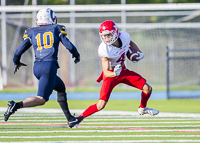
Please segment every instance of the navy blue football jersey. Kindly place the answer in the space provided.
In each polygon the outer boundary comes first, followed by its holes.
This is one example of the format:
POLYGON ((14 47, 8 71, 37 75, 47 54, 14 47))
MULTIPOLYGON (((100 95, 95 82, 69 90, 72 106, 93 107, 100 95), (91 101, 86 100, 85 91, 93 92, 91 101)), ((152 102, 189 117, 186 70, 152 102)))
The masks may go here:
POLYGON ((60 25, 56 24, 57 25, 48 25, 39 27, 35 27, 28 29, 26 29, 23 37, 24 39, 24 41, 18 49, 16 51, 13 60, 15 64, 18 64, 20 60, 22 54, 32 45, 35 53, 35 61, 54 61, 58 66, 57 59, 59 42, 61 41, 63 44, 70 52, 75 57, 79 56, 79 54, 75 46, 70 42, 66 36, 67 35, 67 31, 65 27, 65 26, 60 25))

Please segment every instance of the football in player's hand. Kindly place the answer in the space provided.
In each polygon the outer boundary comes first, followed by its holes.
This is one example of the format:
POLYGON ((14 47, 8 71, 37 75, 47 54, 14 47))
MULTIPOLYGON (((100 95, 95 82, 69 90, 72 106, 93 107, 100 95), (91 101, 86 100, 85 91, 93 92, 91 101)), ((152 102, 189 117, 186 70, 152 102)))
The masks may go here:
POLYGON ((133 62, 137 62, 142 59, 144 58, 144 54, 140 51, 139 50, 138 48, 134 47, 129 45, 129 49, 127 53, 128 54, 126 54, 128 59, 133 62))
POLYGON ((138 51, 138 49, 129 45, 129 49, 127 53, 127 57, 130 61, 137 62, 138 61, 137 57, 139 57, 139 54, 137 53, 138 51))

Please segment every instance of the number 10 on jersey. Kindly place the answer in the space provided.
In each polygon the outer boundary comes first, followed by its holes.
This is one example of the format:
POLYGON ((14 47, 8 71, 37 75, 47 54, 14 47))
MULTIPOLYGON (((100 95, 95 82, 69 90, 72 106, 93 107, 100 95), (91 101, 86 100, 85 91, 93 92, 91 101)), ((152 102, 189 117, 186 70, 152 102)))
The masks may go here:
POLYGON ((36 38, 38 47, 37 50, 41 50, 43 45, 45 49, 50 48, 53 46, 54 39, 53 38, 53 33, 51 32, 45 32, 44 34, 38 33, 40 34, 37 34, 35 38, 36 38), (43 43, 40 42, 43 41, 43 43), (49 42, 50 43, 47 42, 48 40, 49 42), (43 38, 42 40, 40 39, 43 38))

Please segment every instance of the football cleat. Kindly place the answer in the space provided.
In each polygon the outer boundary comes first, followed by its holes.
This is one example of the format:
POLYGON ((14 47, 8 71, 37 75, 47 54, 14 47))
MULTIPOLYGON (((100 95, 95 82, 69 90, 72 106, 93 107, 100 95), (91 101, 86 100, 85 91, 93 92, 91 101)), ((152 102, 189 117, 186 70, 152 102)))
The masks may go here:
POLYGON ((146 107, 144 108, 139 107, 138 110, 139 115, 148 114, 152 116, 156 115, 160 112, 158 110, 146 107))
POLYGON ((17 103, 13 101, 9 101, 8 107, 7 110, 4 115, 4 119, 6 122, 9 118, 11 114, 15 113, 16 110, 17 112, 16 104, 17 103))
POLYGON ((77 128, 79 123, 84 119, 84 116, 80 116, 82 117, 74 117, 74 119, 70 121, 68 121, 68 124, 70 128, 73 128, 75 126, 77 128))

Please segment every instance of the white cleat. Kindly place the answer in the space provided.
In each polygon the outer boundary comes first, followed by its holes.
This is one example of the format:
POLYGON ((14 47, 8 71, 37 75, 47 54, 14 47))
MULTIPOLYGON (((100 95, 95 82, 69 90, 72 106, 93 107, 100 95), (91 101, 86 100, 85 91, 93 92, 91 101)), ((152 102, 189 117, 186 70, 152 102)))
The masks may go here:
POLYGON ((80 124, 77 124, 73 127, 78 128, 78 125, 80 124))
POLYGON ((152 116, 156 115, 160 112, 158 110, 146 107, 144 108, 139 107, 138 110, 139 115, 148 114, 152 116))

